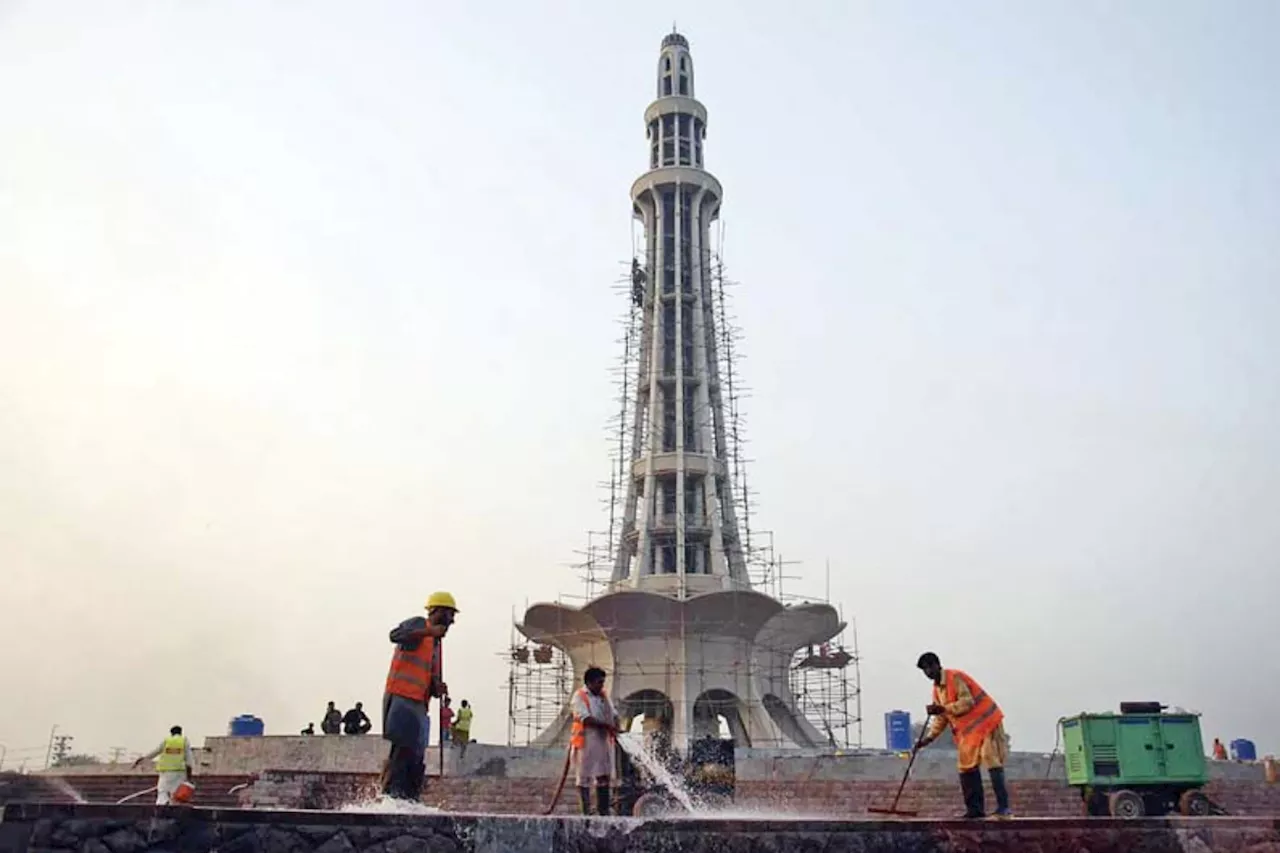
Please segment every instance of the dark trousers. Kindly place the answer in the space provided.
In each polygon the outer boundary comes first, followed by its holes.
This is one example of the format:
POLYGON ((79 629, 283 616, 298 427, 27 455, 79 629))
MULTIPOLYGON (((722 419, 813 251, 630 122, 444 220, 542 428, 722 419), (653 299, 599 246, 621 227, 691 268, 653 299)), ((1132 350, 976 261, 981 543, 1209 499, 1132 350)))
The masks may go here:
MULTIPOLYGON (((960 773, 960 780, 965 809, 965 818, 980 818, 985 816, 984 792, 980 767, 960 773)), ((993 768, 988 770, 992 789, 996 800, 997 814, 1006 815, 1010 813, 1010 803, 1003 768, 993 768)))
POLYGON ((384 779, 383 793, 391 798, 413 801, 420 801, 423 791, 426 773, 424 754, 421 749, 401 746, 392 744, 386 772, 384 779))
POLYGON ((420 802, 426 779, 425 752, 426 740, 425 717, 425 706, 402 697, 389 695, 384 697, 383 710, 383 736, 392 745, 384 774, 382 792, 389 797, 420 802))
MULTIPOLYGON (((611 788, 609 784, 596 786, 596 796, 597 814, 603 816, 610 816, 611 794, 611 788)), ((579 788, 580 806, 582 815, 590 815, 590 787, 583 786, 579 788)))

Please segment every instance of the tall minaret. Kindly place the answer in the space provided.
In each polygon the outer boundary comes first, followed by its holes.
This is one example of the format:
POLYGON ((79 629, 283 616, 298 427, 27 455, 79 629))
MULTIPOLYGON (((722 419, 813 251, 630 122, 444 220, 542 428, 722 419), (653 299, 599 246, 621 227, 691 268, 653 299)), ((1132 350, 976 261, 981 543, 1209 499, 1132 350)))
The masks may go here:
POLYGON ((635 215, 645 226, 645 262, 635 273, 634 302, 643 313, 634 412, 632 455, 621 538, 612 577, 613 589, 632 587, 684 598, 713 590, 750 588, 734 509, 717 356, 711 277, 710 224, 717 219, 722 198, 720 182, 703 168, 707 110, 695 96, 693 63, 686 38, 674 31, 663 39, 658 60, 656 98, 645 111, 650 167, 630 188, 635 215))

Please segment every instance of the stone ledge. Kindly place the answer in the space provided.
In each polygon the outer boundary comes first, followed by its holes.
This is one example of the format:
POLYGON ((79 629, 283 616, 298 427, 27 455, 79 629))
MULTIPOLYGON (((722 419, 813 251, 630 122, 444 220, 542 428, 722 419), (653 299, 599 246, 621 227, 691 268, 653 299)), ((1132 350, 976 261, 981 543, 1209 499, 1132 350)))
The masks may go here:
POLYGON ((695 850, 705 853, 752 853, 783 850, 822 850, 828 853, 948 853, 1002 853, 1025 850, 1055 853, 1086 849, 1092 853, 1183 853, 1188 850, 1216 853, 1280 850, 1280 818, 1169 818, 1134 820, 1037 818, 996 822, 748 818, 649 820, 621 818, 507 817, 470 814, 420 815, 119 806, 12 803, 5 806, 0 824, 0 850, 4 853, 67 850, 101 853, 157 853, 162 850, 186 853, 432 853, 572 853, 695 850))

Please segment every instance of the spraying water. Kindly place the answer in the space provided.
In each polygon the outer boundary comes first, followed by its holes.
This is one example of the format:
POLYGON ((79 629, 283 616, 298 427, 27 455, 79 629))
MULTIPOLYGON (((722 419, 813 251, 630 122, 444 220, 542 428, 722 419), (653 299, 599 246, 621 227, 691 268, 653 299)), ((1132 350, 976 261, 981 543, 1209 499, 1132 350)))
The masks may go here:
POLYGON ((345 813, 388 814, 431 815, 439 815, 445 813, 440 809, 417 802, 393 798, 381 795, 370 799, 349 803, 338 810, 345 813))
POLYGON ((72 798, 75 803, 85 803, 88 801, 84 797, 62 778, 54 776, 50 776, 41 778, 42 783, 72 798))
POLYGON ((665 788, 680 804, 688 813, 696 812, 696 807, 682 780, 676 778, 660 759, 647 748, 641 735, 628 732, 618 733, 617 741, 626 753, 649 774, 656 783, 665 788))

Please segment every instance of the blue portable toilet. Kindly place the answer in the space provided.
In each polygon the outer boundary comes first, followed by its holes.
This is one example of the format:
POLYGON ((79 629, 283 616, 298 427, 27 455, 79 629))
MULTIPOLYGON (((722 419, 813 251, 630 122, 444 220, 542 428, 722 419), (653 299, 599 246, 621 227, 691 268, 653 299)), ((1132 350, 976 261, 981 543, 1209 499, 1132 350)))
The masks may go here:
POLYGON ((910 751, 913 746, 911 731, 911 716, 909 712, 897 710, 885 713, 886 749, 896 752, 910 751))
POLYGON ((1236 739, 1231 741, 1229 746, 1231 758, 1236 761, 1245 762, 1252 762, 1257 760, 1256 749, 1255 743, 1247 739, 1236 739))
POLYGON ((228 731, 229 735, 235 737, 260 737, 264 735, 265 727, 263 720, 252 715, 241 715, 234 718, 230 721, 228 731))

